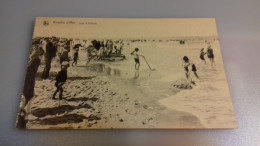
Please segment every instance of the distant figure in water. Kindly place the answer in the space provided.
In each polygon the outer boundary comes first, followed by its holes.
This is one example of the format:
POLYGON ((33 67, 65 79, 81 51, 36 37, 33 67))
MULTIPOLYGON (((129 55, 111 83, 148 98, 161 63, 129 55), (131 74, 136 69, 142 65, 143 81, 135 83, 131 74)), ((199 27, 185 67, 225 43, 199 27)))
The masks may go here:
POLYGON ((135 65, 135 69, 138 70, 139 70, 140 64, 139 56, 142 56, 143 58, 143 55, 139 55, 138 53, 139 49, 138 48, 134 48, 136 49, 130 54, 133 55, 134 55, 135 65))
POLYGON ((77 48, 75 51, 73 60, 72 67, 75 63, 75 66, 77 66, 78 54, 79 49, 77 48))
POLYGON ((186 72, 186 78, 193 84, 195 84, 194 80, 193 82, 191 76, 190 77, 190 72, 189 67, 191 67, 191 69, 193 72, 196 78, 199 79, 199 77, 196 72, 197 70, 195 64, 192 63, 187 56, 184 56, 183 59, 183 65, 184 69, 186 72))
POLYGON ((204 48, 202 48, 200 52, 200 59, 205 62, 206 65, 206 59, 205 61, 204 55, 208 54, 204 52, 204 48))
POLYGON ((59 92, 60 92, 59 97, 60 100, 62 100, 62 96, 63 90, 62 86, 64 85, 67 79, 67 69, 69 66, 70 65, 66 62, 63 62, 62 67, 62 68, 58 73, 56 77, 56 80, 55 85, 57 89, 56 90, 54 94, 53 95, 52 99, 55 99, 56 94, 59 92))
POLYGON ((211 66, 216 65, 214 63, 214 59, 213 48, 212 50, 211 45, 209 45, 207 49, 207 55, 211 63, 211 66))

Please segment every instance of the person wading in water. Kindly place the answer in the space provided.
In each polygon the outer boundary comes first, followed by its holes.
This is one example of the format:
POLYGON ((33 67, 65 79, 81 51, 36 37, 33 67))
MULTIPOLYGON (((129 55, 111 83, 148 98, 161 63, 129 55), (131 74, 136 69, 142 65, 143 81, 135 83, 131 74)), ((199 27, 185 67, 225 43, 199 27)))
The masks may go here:
POLYGON ((196 84, 195 83, 192 79, 190 75, 190 69, 189 69, 191 66, 191 69, 197 79, 199 79, 199 77, 197 73, 196 72, 197 70, 195 64, 192 63, 187 56, 184 56, 183 59, 183 65, 184 69, 186 72, 186 77, 192 84, 196 84))
POLYGON ((135 69, 138 70, 139 70, 140 64, 139 56, 144 57, 143 55, 138 54, 139 49, 138 48, 134 48, 136 49, 130 54, 134 56, 135 64, 135 69))
POLYGON ((204 52, 204 48, 202 48, 200 52, 200 60, 201 58, 202 62, 203 60, 206 65, 206 59, 205 61, 204 55, 208 54, 204 52))

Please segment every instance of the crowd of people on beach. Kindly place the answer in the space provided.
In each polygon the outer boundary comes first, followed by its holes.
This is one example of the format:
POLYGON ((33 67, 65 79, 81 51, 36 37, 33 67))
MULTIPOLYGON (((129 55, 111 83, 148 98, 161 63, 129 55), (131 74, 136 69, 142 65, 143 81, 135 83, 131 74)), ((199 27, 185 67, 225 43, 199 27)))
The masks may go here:
MULTIPOLYGON (((71 65, 72 67, 76 66, 81 55, 78 54, 82 53, 86 53, 87 57, 86 65, 88 65, 90 61, 106 61, 112 58, 123 57, 122 50, 123 52, 124 43, 122 39, 114 40, 81 40, 65 38, 51 37, 37 37, 32 39, 32 46, 30 49, 30 53, 29 60, 27 66, 27 70, 23 92, 24 106, 32 99, 34 95, 34 91, 35 81, 38 69, 41 64, 45 67, 44 68, 40 76, 44 80, 50 77, 51 64, 55 57, 59 61, 60 69, 56 75, 55 82, 56 91, 53 94, 52 99, 56 99, 56 96, 59 92, 59 99, 62 100, 63 98, 63 86, 66 82, 68 77, 68 69, 71 65)), ((196 66, 187 56, 183 56, 183 65, 185 72, 186 77, 192 84, 193 82, 190 72, 192 71, 195 77, 199 79, 196 66)), ((150 69, 153 70, 149 65, 144 56, 139 54, 139 48, 135 48, 131 55, 133 55, 134 61, 134 67, 136 71, 136 78, 139 78, 140 58, 138 57, 142 57, 150 69)), ((202 61, 206 64, 206 60, 204 56, 206 55, 209 59, 211 65, 214 66, 214 55, 213 50, 209 42, 206 42, 208 45, 206 52, 204 52, 204 48, 202 48, 199 56, 202 61)), ((25 115, 25 111, 21 111, 20 115, 22 120, 24 118, 23 115, 25 115)), ((185 40, 179 43, 185 46, 185 40)), ((135 42, 135 39, 130 41, 135 42)), ((142 41, 140 42, 146 42, 146 40, 142 41)))
POLYGON ((75 44, 76 40, 75 42, 71 41, 70 43, 66 45, 66 43, 59 46, 59 51, 60 63, 62 63, 64 61, 68 61, 72 60, 70 59, 68 54, 71 49, 74 52, 72 66, 77 66, 77 62, 79 57, 79 50, 85 50, 87 55, 87 64, 92 60, 101 61, 103 60, 104 61, 109 58, 122 56, 122 52, 124 44, 122 40, 112 41, 113 40, 109 40, 103 41, 105 40, 100 41, 94 40, 88 42, 88 40, 83 40, 83 42, 79 42, 75 44))
MULTIPOLYGON (((51 67, 51 63, 54 57, 58 56, 61 69, 56 76, 56 80, 55 85, 57 89, 53 95, 53 99, 55 99, 55 95, 60 91, 60 99, 62 99, 63 85, 67 79, 67 69, 70 65, 70 61, 72 61, 71 65, 72 67, 76 66, 79 58, 79 52, 84 50, 87 55, 87 60, 86 65, 92 60, 99 61, 106 60, 107 58, 116 57, 122 56, 122 52, 124 44, 122 40, 118 40, 114 41, 110 40, 81 40, 81 42, 76 40, 70 39, 51 37, 44 38, 37 38, 33 39, 32 51, 39 52, 40 48, 42 53, 38 53, 38 56, 42 56, 43 54, 45 66, 41 77, 46 80, 49 76, 49 74, 51 67), (69 55, 70 51, 73 55, 69 55)), ((191 76, 190 72, 192 71, 195 77, 199 79, 196 66, 187 56, 183 56, 183 66, 185 71, 185 75, 187 79, 190 83, 195 84, 195 83, 191 76)), ((212 66, 214 65, 214 55, 213 50, 209 42, 206 42, 207 46, 206 52, 204 52, 204 48, 201 49, 199 57, 205 64, 207 63, 204 56, 207 55, 212 66)), ((133 55, 135 64, 134 67, 138 72, 140 65, 140 61, 139 57, 143 57, 147 65, 151 68, 146 60, 144 56, 139 54, 139 48, 135 48, 131 55, 133 55)), ((31 56, 37 56, 34 52, 31 56)), ((32 57, 30 58, 36 58, 32 57)))
POLYGON ((25 87, 24 92, 25 96, 29 95, 30 99, 33 95, 33 89, 35 82, 36 73, 40 64, 42 55, 44 58, 44 69, 41 76, 42 79, 48 79, 51 68, 51 63, 54 58, 58 57, 61 69, 57 74, 56 79, 55 85, 57 89, 53 95, 53 99, 55 99, 55 95, 59 92, 59 98, 62 99, 63 88, 62 87, 67 79, 67 68, 70 67, 70 62, 72 61, 71 65, 72 67, 76 66, 79 58, 79 52, 82 51, 87 54, 87 60, 86 65, 92 60, 97 61, 107 61, 107 59, 118 57, 125 57, 122 53, 123 47, 124 45, 123 40, 119 39, 114 41, 110 39, 111 40, 84 40, 80 42, 76 39, 77 40, 63 38, 51 37, 38 37, 33 39, 32 46, 30 50, 30 58, 28 63, 29 65, 27 71, 28 76, 25 82, 25 87))

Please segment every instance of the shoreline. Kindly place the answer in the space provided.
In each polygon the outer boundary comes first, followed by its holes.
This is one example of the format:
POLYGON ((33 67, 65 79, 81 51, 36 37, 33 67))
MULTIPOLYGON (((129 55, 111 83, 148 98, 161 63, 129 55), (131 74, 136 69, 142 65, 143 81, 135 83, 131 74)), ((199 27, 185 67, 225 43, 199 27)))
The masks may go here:
POLYGON ((34 98, 29 105, 31 105, 31 111, 28 115, 29 120, 27 129, 114 129, 127 128, 131 129, 148 128, 167 128, 167 125, 171 125, 172 128, 192 128, 196 127, 202 128, 203 126, 199 124, 199 120, 191 114, 179 111, 176 111, 163 106, 156 100, 152 100, 147 103, 148 99, 144 100, 138 96, 139 93, 134 94, 126 91, 127 90, 115 90, 117 85, 110 81, 112 80, 104 76, 97 76, 85 79, 78 79, 74 80, 68 79, 67 83, 64 86, 64 100, 52 100, 51 96, 55 89, 53 80, 44 80, 40 81, 36 80, 36 84, 35 88, 36 94, 34 98), (186 119, 188 118, 193 119, 192 121, 186 119), (69 88, 72 91, 68 91, 69 88))

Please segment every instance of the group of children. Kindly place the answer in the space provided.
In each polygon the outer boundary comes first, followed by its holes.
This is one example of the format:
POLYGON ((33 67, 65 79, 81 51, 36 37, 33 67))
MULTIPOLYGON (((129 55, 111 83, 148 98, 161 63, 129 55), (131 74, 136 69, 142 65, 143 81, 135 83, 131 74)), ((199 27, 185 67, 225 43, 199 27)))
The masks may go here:
MULTIPOLYGON (((124 44, 122 40, 112 41, 113 40, 101 41, 93 40, 88 43, 87 44, 87 40, 85 40, 82 46, 80 43, 75 45, 74 46, 72 50, 74 50, 72 66, 77 66, 77 62, 79 57, 79 48, 82 47, 86 49, 87 57, 87 64, 93 59, 98 60, 102 60, 105 58, 109 58, 113 56, 116 57, 121 55, 123 48, 124 44), (88 44, 87 46, 85 45, 88 44)), ((70 47, 73 43, 69 44, 71 45, 64 45, 64 44, 59 47, 60 64, 65 61, 69 62, 72 59, 70 59, 68 54, 70 51, 70 47)))
MULTIPOLYGON (((191 82, 189 83, 195 84, 195 81, 191 78, 190 74, 190 70, 189 67, 191 67, 191 71, 193 72, 195 77, 198 79, 199 79, 199 77, 197 73, 197 70, 195 64, 191 62, 189 58, 186 56, 184 56, 183 59, 183 66, 186 73, 186 78, 191 82)), ((205 62, 206 65, 206 61, 204 56, 205 56, 206 54, 209 59, 212 67, 214 64, 215 66, 214 61, 214 57, 213 48, 212 50, 211 45, 209 45, 206 52, 204 52, 204 48, 201 49, 200 55, 200 59, 205 62)))
POLYGON ((88 62, 92 59, 95 58, 97 60, 103 60, 104 58, 117 57, 121 55, 123 48, 124 44, 122 40, 112 41, 113 40, 99 41, 94 40, 90 42, 93 43, 86 48, 87 49, 88 59, 89 57, 88 62))
POLYGON ((214 57, 213 48, 212 50, 211 45, 209 45, 206 52, 204 52, 204 48, 201 49, 200 55, 200 59, 204 61, 206 65, 206 59, 205 61, 204 55, 207 55, 209 59, 212 66, 215 65, 214 62, 214 57))

